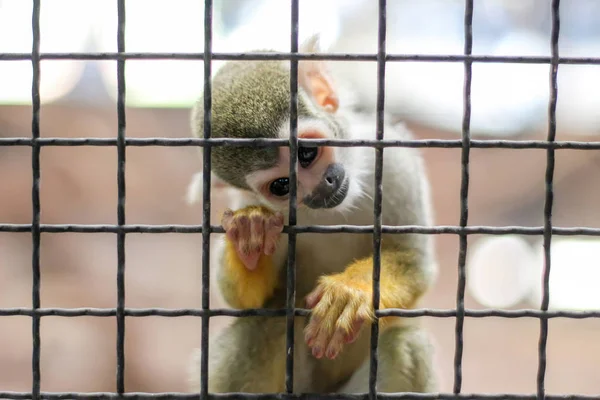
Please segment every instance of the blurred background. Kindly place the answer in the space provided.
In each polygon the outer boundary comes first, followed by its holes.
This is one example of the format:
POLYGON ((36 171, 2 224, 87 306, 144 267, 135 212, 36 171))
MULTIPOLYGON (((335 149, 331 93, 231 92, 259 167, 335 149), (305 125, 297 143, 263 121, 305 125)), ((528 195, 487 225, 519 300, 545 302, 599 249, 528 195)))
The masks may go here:
MULTIPOLYGON (((548 130, 549 66, 538 64, 473 64, 471 135, 477 139, 544 140, 548 130)), ((41 179, 42 223, 115 224, 117 202, 115 147, 46 147, 41 148, 41 179)), ((116 61, 46 61, 41 62, 41 137, 116 137, 116 61)), ((472 149, 470 162, 469 225, 543 225, 545 150, 472 149)), ((201 307, 201 234, 128 234, 126 240, 126 303, 127 307, 197 308, 201 307)), ((467 318, 464 325, 463 393, 535 393, 540 322, 536 319, 467 318)), ((116 236, 112 234, 41 234, 42 307, 116 307, 116 236)), ((41 321, 42 391, 115 391, 116 355, 115 318, 45 317, 41 321)), ((128 147, 126 164, 127 224, 201 224, 202 204, 187 205, 184 198, 189 181, 202 168, 196 147, 128 147)), ((492 237, 479 235, 468 238, 466 308, 539 308, 542 261, 541 237, 492 237)), ((127 135, 131 137, 189 137, 189 107, 202 92, 203 61, 126 61, 127 103, 127 135)), ((407 122, 418 138, 461 138, 464 66, 460 63, 393 62, 387 65, 386 109, 395 120, 407 122)), ((200 318, 143 317, 126 319, 126 391, 158 392, 187 390, 187 369, 191 350, 200 345, 200 318)), ((550 56, 550 0, 483 0, 475 2, 472 53, 480 55, 550 56)), ((463 54, 464 0, 394 0, 388 2, 387 52, 401 54, 463 54)), ((133 52, 203 52, 203 1, 199 0, 127 0, 126 50, 133 52)), ((41 52, 116 52, 116 2, 103 0, 43 0, 41 10, 41 52)), ((549 324, 547 394, 599 394, 600 320, 551 319, 549 324)), ((264 48, 289 51, 289 0, 214 0, 214 52, 238 52, 264 48)), ((366 0, 300 0, 300 39, 318 32, 332 52, 375 53, 377 46, 377 2, 366 0)), ((600 308, 600 244, 595 238, 553 238, 550 308, 557 310, 596 310, 600 308)), ((600 227, 599 154, 593 150, 560 150, 556 151, 554 225, 600 227)), ((600 66, 560 65, 558 75, 557 140, 598 141, 600 114, 600 66)), ((9 138, 31 136, 31 61, 0 61, 0 136, 9 138)), ((0 147, 0 223, 31 223, 31 151, 30 147, 0 147)), ((0 316, 0 391, 28 391, 31 387, 31 318, 0 316)), ((31 307, 31 234, 0 233, 0 307, 31 307)), ((600 2, 593 0, 561 1, 560 55, 576 57, 600 57, 600 2)), ((460 149, 422 149, 432 184, 437 225, 459 224, 460 149)), ((31 1, 0 0, 0 53, 27 53, 31 51, 31 1)), ((441 270, 438 282, 424 300, 423 306, 447 309, 456 306, 458 236, 440 235, 436 241, 441 270)), ((452 391, 455 318, 422 318, 437 343, 437 363, 444 391, 452 391)), ((376 65, 368 62, 334 63, 338 75, 352 80, 364 108, 375 106, 376 65)), ((218 224, 219 212, 228 205, 224 189, 213 188, 211 221, 218 224)), ((211 318, 211 332, 217 332, 225 321, 211 318)), ((211 307, 224 306, 214 294, 211 307)))

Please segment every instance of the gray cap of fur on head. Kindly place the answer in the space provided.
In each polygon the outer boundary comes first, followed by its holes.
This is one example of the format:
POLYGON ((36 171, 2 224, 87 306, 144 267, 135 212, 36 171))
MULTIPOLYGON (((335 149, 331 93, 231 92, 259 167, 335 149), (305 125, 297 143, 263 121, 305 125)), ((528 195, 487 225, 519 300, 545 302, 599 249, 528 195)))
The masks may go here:
MULTIPOLYGON (((212 86, 211 137, 218 138, 278 138, 280 127, 289 119, 290 95, 290 70, 284 61, 232 61, 225 64, 214 76, 212 86)), ((253 171, 269 168, 275 165, 278 159, 278 147, 252 148, 226 145, 212 147, 212 170, 217 176, 230 184, 243 189, 249 189, 245 180, 246 175, 253 171)), ((195 105, 193 111, 193 133, 198 137, 204 137, 204 104, 202 96, 195 105)), ((298 96, 298 115, 307 115, 309 111, 304 102, 303 96, 298 96)))

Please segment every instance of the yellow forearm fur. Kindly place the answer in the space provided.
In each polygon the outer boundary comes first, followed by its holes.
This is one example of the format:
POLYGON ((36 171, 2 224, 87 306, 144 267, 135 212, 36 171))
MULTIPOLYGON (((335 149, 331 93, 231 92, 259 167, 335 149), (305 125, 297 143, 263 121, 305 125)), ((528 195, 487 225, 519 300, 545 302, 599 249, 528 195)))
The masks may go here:
MULTIPOLYGON (((409 309, 415 306, 423 291, 423 286, 418 274, 413 273, 417 269, 415 265, 416 257, 413 251, 382 250, 381 256, 380 283, 380 300, 379 309, 394 308, 409 309)), ((372 299, 373 287, 372 275, 373 271, 373 257, 371 256, 356 261, 348 266, 343 273, 335 275, 337 281, 345 283, 349 286, 368 293, 372 299)), ((397 318, 387 317, 380 320, 381 324, 386 325, 397 318)))
POLYGON ((272 256, 263 254, 259 259, 256 269, 251 271, 246 268, 238 256, 232 243, 226 240, 224 266, 225 282, 221 282, 221 289, 226 300, 235 308, 257 308, 262 307, 264 303, 273 293, 275 289, 277 281, 277 271, 273 264, 272 256))

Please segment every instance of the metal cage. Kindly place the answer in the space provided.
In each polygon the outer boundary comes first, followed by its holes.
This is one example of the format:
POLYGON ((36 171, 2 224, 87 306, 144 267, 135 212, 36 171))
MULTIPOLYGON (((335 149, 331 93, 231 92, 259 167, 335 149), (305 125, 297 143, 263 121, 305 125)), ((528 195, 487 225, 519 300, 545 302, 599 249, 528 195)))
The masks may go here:
POLYGON ((40 0, 33 0, 32 30, 33 40, 31 53, 0 53, 0 60, 31 60, 33 71, 32 94, 32 138, 0 138, 0 146, 30 146, 32 150, 32 194, 33 216, 31 224, 0 224, 0 232, 31 232, 33 246, 32 259, 32 308, 0 308, 0 316, 26 315, 32 317, 32 392, 0 392, 0 399, 108 399, 117 398, 154 399, 215 398, 260 399, 308 398, 317 397, 309 394, 293 394, 294 315, 309 315, 309 310, 295 308, 295 235, 310 232, 331 233, 340 232, 373 233, 374 266, 373 273, 373 301, 377 316, 411 316, 456 317, 453 394, 377 394, 377 356, 378 324, 372 324, 369 393, 353 395, 338 394, 317 396, 340 399, 410 398, 421 399, 479 398, 484 399, 583 399, 600 398, 591 396, 549 396, 545 394, 546 348, 549 318, 600 318, 600 312, 548 311, 549 302, 550 246, 553 235, 600 235, 600 228, 561 228, 552 226, 553 185, 556 149, 600 149, 600 142, 556 141, 557 70, 560 64, 600 64, 599 58, 561 58, 558 51, 559 29, 559 0, 552 0, 551 57, 472 56, 473 0, 465 0, 464 27, 464 54, 460 56, 387 54, 386 49, 386 0, 378 0, 378 50, 376 54, 300 54, 298 40, 299 0, 291 0, 291 16, 290 53, 217 54, 212 52, 212 0, 205 0, 204 28, 205 32, 204 53, 173 54, 169 53, 128 53, 125 48, 125 0, 117 0, 118 8, 117 53, 40 53, 40 0), (126 146, 199 146, 203 148, 203 181, 205 189, 211 186, 211 146, 289 146, 294 154, 302 141, 297 138, 297 61, 303 59, 377 61, 377 139, 369 141, 331 140, 311 140, 307 145, 350 146, 370 146, 376 148, 376 189, 373 226, 298 226, 296 222, 296 158, 290 158, 290 216, 284 231, 289 236, 289 252, 287 270, 287 308, 274 310, 258 309, 236 310, 209 308, 209 237, 211 233, 223 233, 222 227, 212 225, 210 219, 210 189, 203 192, 203 225, 132 225, 126 223, 125 206, 126 146), (289 59, 291 66, 290 139, 211 139, 211 60, 289 59), (131 59, 204 59, 204 137, 199 139, 126 138, 125 83, 125 63, 131 59), (461 148, 460 226, 383 226, 381 216, 383 148, 392 146, 461 148), (459 62, 464 64, 464 107, 461 140, 384 140, 384 90, 386 63, 404 61, 459 62), (287 316, 286 394, 208 394, 208 332, 210 316, 247 316, 287 316), (40 138, 40 60, 82 60, 116 60, 118 81, 118 133, 116 139, 92 138, 40 138), (116 146, 118 157, 117 181, 118 185, 117 225, 40 224, 40 151, 43 146, 116 146), (472 64, 477 62, 551 64, 547 140, 471 140, 470 132, 472 64), (468 226, 469 158, 471 148, 546 149, 547 155, 544 225, 539 227, 510 227, 468 226), (382 233, 450 234, 459 236, 458 281, 455 309, 379 310, 380 245, 382 233), (126 393, 124 377, 125 356, 124 352, 125 316, 130 317, 157 316, 196 316, 202 318, 201 394, 170 393, 126 393), (542 310, 468 310, 464 306, 467 238, 471 234, 502 235, 506 234, 543 235, 545 262, 542 310), (465 317, 539 318, 540 324, 537 393, 529 395, 507 395, 461 394, 462 379, 463 327, 465 317), (115 393, 48 393, 40 391, 40 319, 45 316, 75 317, 80 316, 115 317, 117 321, 117 368, 115 393), (134 309, 125 307, 125 235, 133 233, 202 233, 202 309, 134 309), (108 309, 88 308, 42 308, 40 300, 40 237, 42 233, 80 232, 115 232, 117 239, 117 307, 108 309))

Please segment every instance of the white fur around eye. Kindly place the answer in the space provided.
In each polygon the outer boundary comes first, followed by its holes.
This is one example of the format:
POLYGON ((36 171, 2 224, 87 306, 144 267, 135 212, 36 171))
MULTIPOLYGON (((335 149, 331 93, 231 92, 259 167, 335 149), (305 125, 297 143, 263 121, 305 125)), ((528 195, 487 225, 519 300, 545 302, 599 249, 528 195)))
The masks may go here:
POLYGON ((262 193, 264 187, 277 178, 276 174, 271 170, 263 170, 257 171, 251 173, 246 176, 246 182, 248 186, 258 193, 262 193))

